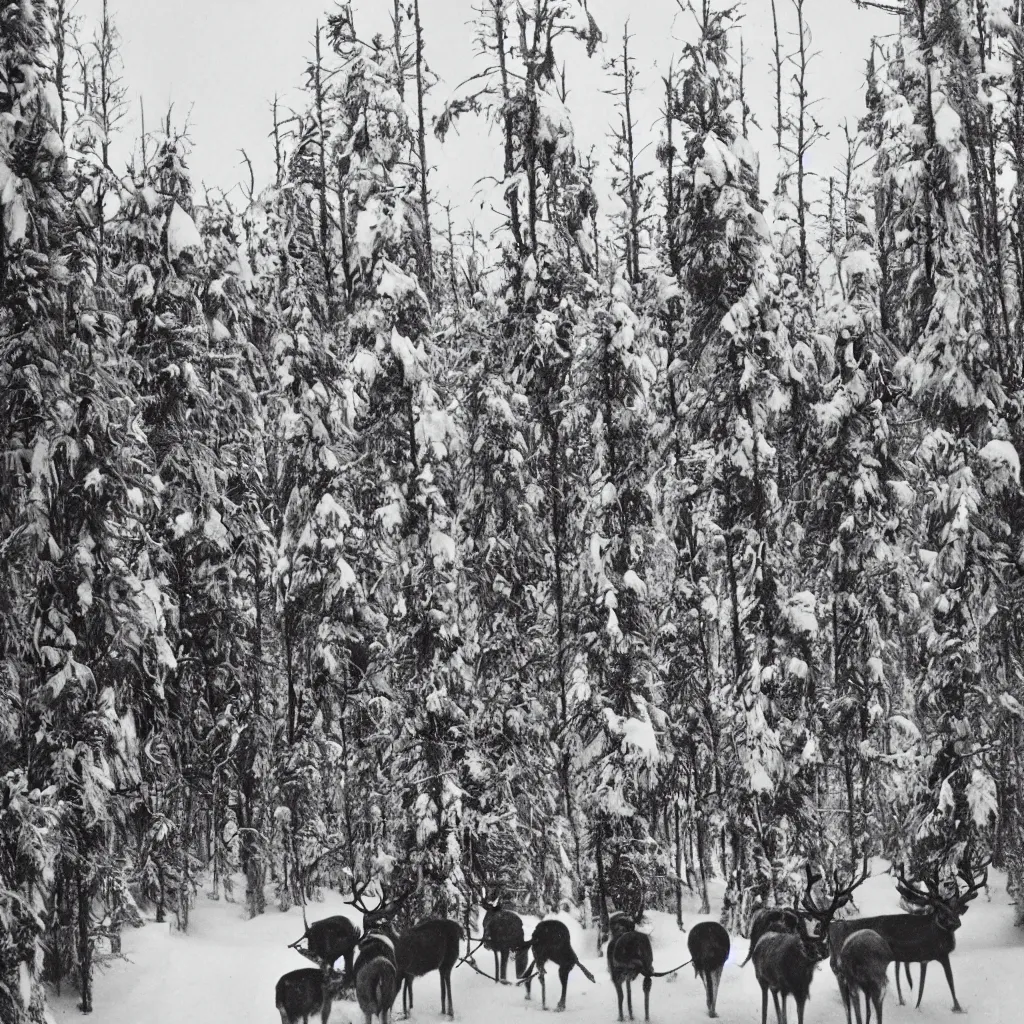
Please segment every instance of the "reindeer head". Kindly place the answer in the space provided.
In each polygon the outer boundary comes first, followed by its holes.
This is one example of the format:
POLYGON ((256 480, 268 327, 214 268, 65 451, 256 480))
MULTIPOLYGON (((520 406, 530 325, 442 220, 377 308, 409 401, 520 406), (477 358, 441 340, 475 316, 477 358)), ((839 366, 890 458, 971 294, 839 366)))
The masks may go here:
POLYGON ((967 904, 977 896, 981 889, 987 886, 988 868, 992 860, 991 856, 985 858, 977 865, 972 864, 972 851, 968 848, 958 868, 958 876, 967 886, 966 890, 961 891, 957 883, 957 894, 955 898, 959 915, 965 914, 967 909, 967 904))
POLYGON ((325 994, 329 995, 332 999, 340 997, 350 986, 348 976, 343 973, 332 968, 324 973, 324 988, 325 994))
POLYGON ((505 898, 500 888, 495 890, 493 896, 486 887, 480 900, 480 906, 484 909, 487 914, 493 914, 506 909, 509 900, 505 898))
POLYGON ((386 889, 382 884, 380 888, 380 894, 377 905, 371 908, 365 905, 362 898, 370 884, 369 880, 361 885, 355 884, 353 890, 353 899, 346 902, 362 912, 363 916, 362 928, 364 936, 376 932, 388 933, 394 931, 391 922, 404 902, 415 892, 415 886, 411 887, 394 899, 389 901, 386 889))
POLYGON ((987 869, 991 861, 991 856, 974 867, 969 849, 960 863, 957 874, 966 884, 966 890, 961 890, 955 878, 953 880, 956 890, 954 895, 948 897, 943 893, 938 868, 934 869, 917 883, 911 882, 906 878, 904 865, 897 870, 897 891, 906 902, 921 911, 931 913, 937 926, 952 933, 960 927, 962 915, 966 912, 968 904, 987 883, 987 869))
POLYGON ((612 938, 629 931, 635 931, 635 922, 632 917, 627 914, 623 911, 614 911, 609 916, 609 931, 612 938))
POLYGON ((815 899, 812 893, 814 886, 824 878, 821 874, 813 872, 809 862, 806 866, 807 882, 806 890, 801 901, 805 918, 817 924, 816 935, 804 935, 804 943, 809 953, 821 961, 829 956, 828 937, 829 926, 836 913, 851 901, 854 890, 866 880, 869 874, 867 857, 865 855, 861 872, 852 876, 848 881, 843 879, 838 869, 833 871, 832 891, 827 904, 815 899))

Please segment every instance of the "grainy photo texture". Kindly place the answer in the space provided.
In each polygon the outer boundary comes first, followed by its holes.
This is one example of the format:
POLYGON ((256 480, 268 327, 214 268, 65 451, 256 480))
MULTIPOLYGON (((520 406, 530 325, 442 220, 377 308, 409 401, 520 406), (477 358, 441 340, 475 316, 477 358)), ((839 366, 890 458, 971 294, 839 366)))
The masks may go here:
POLYGON ((537 1024, 549 1010, 583 1024, 624 1021, 830 1024, 1017 1020, 1024 982, 1024 2, 1011 0, 0 0, 0 1023, 12 1024, 346 1024, 537 1024))

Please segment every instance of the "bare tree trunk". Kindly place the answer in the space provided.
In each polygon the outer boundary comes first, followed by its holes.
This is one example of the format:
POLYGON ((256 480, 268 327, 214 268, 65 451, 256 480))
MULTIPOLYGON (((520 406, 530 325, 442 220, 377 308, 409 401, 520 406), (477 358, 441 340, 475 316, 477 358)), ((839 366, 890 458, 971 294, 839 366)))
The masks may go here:
POLYGON ((92 984, 93 980, 93 965, 91 923, 91 899, 81 854, 75 865, 75 877, 77 908, 77 951, 80 993, 81 997, 79 1008, 83 1013, 91 1013, 93 1008, 92 984))
POLYGON ((420 0, 414 0, 415 58, 415 74, 417 101, 417 143, 419 162, 419 170, 420 200, 423 236, 422 241, 422 265, 420 269, 420 279, 427 294, 433 297, 434 289, 434 278, 432 236, 429 205, 428 168, 426 145, 426 123, 424 111, 424 98, 425 90, 423 56, 423 37, 420 13, 420 0))

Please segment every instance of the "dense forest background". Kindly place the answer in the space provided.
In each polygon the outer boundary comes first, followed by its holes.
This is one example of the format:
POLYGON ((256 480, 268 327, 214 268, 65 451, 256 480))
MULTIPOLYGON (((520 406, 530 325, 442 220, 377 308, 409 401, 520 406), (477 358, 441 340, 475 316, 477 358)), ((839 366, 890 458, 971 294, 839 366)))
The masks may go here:
POLYGON ((125 167, 110 156, 128 101, 113 19, 83 24, 66 0, 0 0, 0 1013, 5 1021, 42 1021, 46 982, 75 984, 90 1009, 92 970, 146 903, 185 930, 196 898, 239 898, 253 916, 377 874, 439 912, 460 913, 489 884, 528 909, 678 908, 681 889, 727 879, 724 924, 742 932, 755 906, 790 900, 804 859, 843 869, 870 853, 903 861, 919 876, 989 854, 1024 899, 1024 504, 1020 476, 1024 368, 1024 6, 1020 0, 893 1, 893 35, 869 54, 863 118, 846 132, 846 161, 831 180, 809 180, 806 155, 822 134, 805 81, 812 49, 803 0, 777 2, 774 181, 760 182, 733 5, 695 0, 687 41, 666 77, 657 136, 633 116, 638 67, 622 25, 597 25, 579 0, 480 0, 476 27, 489 69, 431 118, 428 3, 394 0, 393 33, 365 40, 349 6, 335 6, 316 30, 301 109, 273 113, 274 182, 238 201, 192 187, 187 136, 171 114, 144 128, 125 167), (485 239, 432 202, 430 174, 452 129, 493 132, 500 227, 485 239), (564 99, 571 61, 612 61, 620 113, 604 153, 579 154, 564 99), (616 201, 597 202, 596 167, 612 177, 616 201), (641 169, 640 150, 656 146, 657 172, 641 169))

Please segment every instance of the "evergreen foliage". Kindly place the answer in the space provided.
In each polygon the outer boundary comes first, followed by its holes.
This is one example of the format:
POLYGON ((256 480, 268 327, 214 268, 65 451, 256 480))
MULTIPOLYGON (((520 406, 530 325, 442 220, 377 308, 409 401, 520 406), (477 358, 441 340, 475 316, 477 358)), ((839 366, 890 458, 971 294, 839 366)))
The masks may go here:
POLYGON ((793 93, 778 93, 774 198, 763 201, 737 45, 738 7, 700 0, 681 51, 661 83, 647 81, 620 26, 598 26, 579 0, 484 0, 475 25, 487 68, 431 119, 430 5, 395 3, 391 36, 363 37, 347 4, 315 28, 299 109, 274 112, 275 181, 239 202, 193 187, 187 138, 169 113, 122 168, 110 147, 126 112, 116 27, 106 8, 94 31, 57 0, 0 0, 0 1017, 16 1023, 45 1020, 45 982, 71 982, 91 1009, 94 967, 146 913, 186 930, 197 898, 233 899, 240 874, 250 915, 370 879, 418 892, 408 911, 463 915, 486 887, 535 912, 569 904, 606 925, 611 910, 682 909, 681 890, 726 880, 725 924, 743 932, 757 906, 790 900, 806 859, 841 869, 868 853, 897 859, 920 878, 990 854, 1024 898, 1024 681, 1021 312, 1024 229, 1021 8, 1009 0, 908 0, 892 43, 872 49, 863 116, 825 210, 802 167, 819 138, 804 80, 810 55, 803 3, 777 15, 796 18, 793 93), (461 243, 431 196, 431 153, 473 116, 495 132, 495 237, 461 243), (566 101, 572 61, 603 54, 619 111, 607 150, 582 157, 566 101), (656 152, 634 111, 638 87, 664 96, 656 152))

